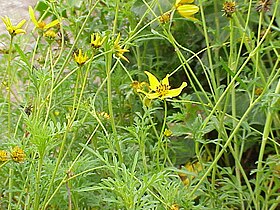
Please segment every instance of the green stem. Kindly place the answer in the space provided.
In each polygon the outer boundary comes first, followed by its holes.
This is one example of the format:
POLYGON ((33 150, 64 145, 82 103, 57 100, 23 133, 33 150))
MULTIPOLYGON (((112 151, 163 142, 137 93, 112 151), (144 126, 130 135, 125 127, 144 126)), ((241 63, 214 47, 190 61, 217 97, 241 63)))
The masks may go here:
MULTIPOLYGON (((265 151, 265 149, 269 135, 270 131, 271 133, 271 128, 273 117, 274 113, 275 115, 274 107, 276 107, 278 103, 278 97, 274 97, 272 100, 271 107, 269 107, 267 111, 267 115, 264 129, 261 144, 260 151, 258 159, 257 171, 256 178, 256 186, 255 190, 256 194, 256 198, 258 201, 262 200, 260 199, 261 187, 261 178, 264 172, 263 171, 262 164, 265 151)), ((275 95, 278 95, 280 92, 280 80, 278 80, 278 82, 277 86, 275 90, 275 95)), ((259 201, 258 204, 257 209, 260 209, 260 203, 259 201)))
MULTIPOLYGON (((56 194, 62 185, 68 181, 75 178, 76 177, 82 174, 87 172, 88 171, 93 170, 91 169, 78 174, 76 174, 70 178, 69 179, 67 175, 66 174, 60 183, 56 188, 50 197, 47 201, 44 206, 44 209, 46 209, 49 203, 53 198, 56 194)), ((73 168, 83 153, 86 148, 87 147, 83 147, 83 148, 79 153, 72 163, 70 167, 69 167, 67 171, 72 171, 73 168)), ((88 145, 97 131, 99 127, 99 125, 98 124, 90 136, 85 144, 86 145, 88 145)), ((104 167, 105 166, 100 166, 100 168, 104 167)), ((99 168, 98 166, 97 168, 99 168)))
POLYGON ((12 168, 10 168, 9 171, 9 192, 8 196, 9 200, 8 210, 12 210, 13 196, 13 188, 12 190, 13 186, 13 175, 14 173, 12 168))
POLYGON ((206 45, 207 49, 207 53, 209 65, 210 71, 209 73, 211 81, 211 86, 209 86, 213 96, 214 96, 214 100, 216 101, 218 96, 216 90, 217 92, 217 84, 216 79, 212 62, 212 52, 210 48, 210 44, 209 40, 208 33, 207 34, 208 29, 206 25, 206 18, 205 20, 203 5, 202 0, 199 0, 200 10, 200 12, 202 20, 203 29, 205 40, 206 45))
POLYGON ((37 171, 36 177, 35 194, 34 205, 34 209, 39 209, 40 201, 40 195, 41 197, 40 191, 41 193, 40 186, 41 174, 43 163, 43 154, 41 157, 41 154, 40 154, 38 166, 37 171))
POLYGON ((88 13, 75 39, 69 52, 65 58, 64 57, 64 61, 60 69, 54 82, 54 84, 60 84, 60 82, 59 82, 61 74, 63 73, 65 69, 67 64, 68 64, 69 60, 72 56, 72 53, 82 33, 83 32, 87 22, 96 6, 99 4, 100 0, 97 0, 95 3, 88 12, 88 13))
MULTIPOLYGON (((234 62, 235 60, 234 55, 236 54, 235 49, 234 31, 234 23, 232 18, 230 18, 230 52, 229 56, 228 65, 231 71, 235 74, 237 69, 235 68, 239 65, 237 63, 236 66, 234 62)), ((236 176, 238 184, 239 189, 241 189, 241 183, 240 168, 237 166, 239 162, 239 148, 237 135, 236 133, 233 137, 234 149, 235 157, 235 163, 236 167, 235 168, 236 176)), ((232 125, 234 129, 236 125, 236 121, 233 119, 236 119, 236 98, 235 81, 233 81, 232 86, 231 96, 232 116, 233 117, 232 124, 232 125)), ((244 210, 245 208, 242 196, 242 192, 240 190, 239 192, 239 196, 241 204, 241 208, 244 210)))
MULTIPOLYGON (((233 137, 235 136, 243 122, 251 111, 255 106, 262 98, 263 94, 261 94, 248 108, 242 117, 236 125, 236 126, 227 140, 223 146, 219 153, 215 158, 209 167, 205 172, 203 176, 202 176, 200 180, 192 190, 189 195, 189 197, 192 197, 194 193, 198 190, 199 187, 204 181, 216 164, 232 141, 233 137)), ((254 198, 253 200, 255 205, 256 205, 256 202, 254 198)))
POLYGON ((8 136, 10 139, 11 135, 11 126, 12 122, 11 115, 12 115, 11 110, 11 92, 12 76, 11 66, 12 54, 13 39, 14 37, 12 34, 11 36, 9 50, 9 54, 7 68, 7 72, 8 78, 7 87, 8 109, 8 136))
MULTIPOLYGON (((169 159, 167 150, 164 146, 163 143, 164 133, 166 125, 167 111, 167 103, 165 99, 164 102, 164 115, 161 131, 158 141, 157 154, 157 166, 159 170, 160 168, 160 152, 162 151, 164 152, 164 156, 163 167, 165 164, 167 159, 168 160, 169 160, 169 161, 171 165, 171 162, 169 159)), ((167 145, 167 142, 166 143, 167 145)))
MULTIPOLYGON (((113 140, 114 138, 116 148, 120 163, 123 163, 123 157, 121 149, 120 144, 117 133, 116 125, 115 124, 113 108, 112 99, 112 84, 111 77, 112 57, 112 51, 110 51, 112 49, 108 49, 109 53, 105 56, 106 65, 107 85, 107 93, 108 105, 108 109, 110 117, 111 125, 113 133, 113 140)), ((116 33, 118 16, 119 4, 119 0, 117 0, 116 3, 115 17, 113 27, 113 35, 116 33)))
POLYGON ((50 92, 49 96, 48 96, 46 101, 48 102, 47 108, 47 112, 45 118, 45 120, 43 126, 45 126, 48 120, 49 115, 51 107, 52 101, 53 92, 54 84, 54 71, 53 66, 52 51, 51 44, 49 47, 50 63, 51 79, 51 83, 50 92))
MULTIPOLYGON (((50 181, 49 185, 44 201, 42 205, 46 210, 47 206, 47 205, 50 200, 47 200, 52 186, 54 182, 55 176, 57 172, 59 166, 63 159, 64 152, 64 148, 66 143, 68 133, 72 126, 76 116, 78 112, 82 97, 86 83, 87 78, 89 70, 89 67, 87 68, 87 72, 85 76, 84 77, 82 88, 78 102, 77 104, 76 102, 78 89, 79 83, 79 78, 82 76, 78 76, 81 74, 81 67, 80 67, 76 81, 76 82, 73 99, 73 106, 71 115, 67 125, 66 130, 63 137, 58 156, 55 168, 53 172, 52 177, 50 181)), ((87 64, 90 66, 93 58, 91 58, 90 62, 87 64)))
POLYGON ((111 127, 112 127, 113 135, 118 156, 121 163, 123 163, 123 158, 119 141, 117 133, 116 125, 115 124, 113 108, 112 99, 112 87, 111 74, 112 56, 112 52, 106 54, 105 58, 106 62, 106 66, 107 82, 107 91, 108 109, 110 117, 111 127))

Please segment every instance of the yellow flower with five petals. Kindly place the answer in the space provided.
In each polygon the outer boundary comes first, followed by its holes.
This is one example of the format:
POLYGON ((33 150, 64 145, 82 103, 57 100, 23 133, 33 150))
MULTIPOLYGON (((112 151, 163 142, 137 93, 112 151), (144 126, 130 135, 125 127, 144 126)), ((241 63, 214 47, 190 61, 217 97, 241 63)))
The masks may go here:
POLYGON ((179 14, 184 17, 193 20, 197 20, 192 16, 199 11, 199 7, 193 4, 194 0, 176 0, 175 7, 179 14))
POLYGON ((186 81, 185 83, 184 81, 179 88, 171 89, 171 87, 169 84, 169 79, 170 75, 168 73, 166 76, 163 80, 159 82, 157 78, 154 75, 147 71, 144 72, 147 74, 149 81, 149 87, 151 91, 152 92, 147 93, 147 92, 140 90, 136 90, 139 92, 140 92, 144 93, 147 97, 149 99, 154 99, 158 98, 162 100, 168 98, 172 98, 178 96, 187 85, 186 81))
POLYGON ((77 54, 77 52, 74 52, 74 59, 79 66, 82 66, 88 59, 87 55, 86 54, 84 55, 83 56, 82 51, 83 50, 79 49, 77 54))
POLYGON ((102 38, 99 33, 94 33, 92 34, 91 35, 91 43, 90 43, 92 47, 96 49, 101 47, 104 42, 106 38, 107 37, 104 37, 102 38))
POLYGON ((124 49, 120 46, 119 41, 120 43, 120 34, 118 34, 118 35, 115 41, 114 40, 114 45, 115 55, 120 58, 128 62, 129 64, 129 60, 123 55, 125 52, 129 52, 129 50, 128 49, 124 49))
POLYGON ((30 18, 36 27, 37 28, 42 30, 46 30, 58 24, 59 24, 59 20, 57 20, 57 19, 49 23, 48 24, 43 21, 38 21, 35 16, 35 13, 32 7, 30 5, 29 7, 29 12, 30 18))
POLYGON ((4 22, 5 25, 7 30, 11 36, 14 36, 18 34, 25 33, 27 32, 21 27, 25 24, 26 20, 25 19, 19 22, 16 26, 12 25, 11 21, 9 17, 5 16, 6 17, 1 17, 3 22, 4 22))

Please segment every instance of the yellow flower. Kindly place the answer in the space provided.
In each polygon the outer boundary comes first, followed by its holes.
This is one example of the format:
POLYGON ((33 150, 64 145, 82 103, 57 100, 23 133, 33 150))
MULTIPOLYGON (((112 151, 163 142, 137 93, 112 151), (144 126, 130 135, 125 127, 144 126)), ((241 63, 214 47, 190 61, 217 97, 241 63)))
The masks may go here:
POLYGON ((119 57, 124 60, 128 62, 130 61, 123 55, 125 52, 129 52, 129 50, 127 49, 122 49, 122 48, 119 43, 120 41, 120 35, 119 33, 114 43, 114 48, 116 56, 119 57))
MULTIPOLYGON (((190 162, 188 163, 184 166, 186 170, 195 174, 198 174, 203 169, 201 164, 198 162, 194 163, 190 163, 190 162)), ((193 176, 189 176, 189 177, 184 173, 180 173, 179 175, 184 184, 187 186, 189 185, 190 181, 191 180, 195 177, 193 176)))
POLYGON ((193 0, 176 0, 175 7, 177 11, 178 11, 180 15, 184 17, 192 20, 197 20, 192 16, 199 11, 199 7, 195 5, 191 4, 195 1, 193 0))
POLYGON ((172 135, 172 131, 166 128, 164 132, 164 136, 169 137, 172 135))
POLYGON ((255 89, 255 95, 259 96, 259 94, 260 96, 263 91, 263 88, 259 87, 255 89))
POLYGON ((180 208, 178 204, 172 204, 172 207, 171 205, 170 210, 179 210, 180 208))
POLYGON ((102 38, 99 33, 93 33, 91 36, 91 46, 97 49, 98 48, 100 48, 104 42, 106 38, 107 37, 104 37, 102 38))
POLYGON ((58 34, 54 31, 50 29, 51 30, 49 30, 44 33, 44 37, 46 37, 50 39, 55 39, 57 35, 58 34))
POLYGON ((8 160, 8 152, 4 150, 0 150, 0 162, 4 162, 8 160))
POLYGON ((110 115, 107 113, 103 111, 99 113, 99 116, 105 119, 109 120, 110 119, 110 115))
POLYGON ((167 12, 163 14, 159 17, 159 21, 164 24, 165 23, 169 22, 170 20, 171 13, 169 12, 167 12))
POLYGON ((134 90, 134 91, 138 92, 138 90, 142 90, 146 87, 148 87, 148 84, 145 82, 133 81, 130 85, 134 90))
POLYGON ((88 58, 86 54, 84 55, 83 56, 82 51, 80 48, 78 51, 78 55, 75 51, 74 55, 74 59, 79 66, 80 64, 80 66, 84 64, 88 59, 88 58))
POLYGON ((55 116, 57 116, 61 113, 57 110, 55 110, 54 113, 55 116))
POLYGON ((184 81, 179 88, 171 89, 168 78, 169 78, 169 74, 167 74, 165 78, 160 82, 158 80, 154 75, 149 72, 145 71, 148 77, 150 85, 149 88, 151 89, 152 93, 147 93, 141 90, 138 90, 138 92, 140 92, 144 93, 147 97, 147 98, 152 99, 160 98, 161 100, 178 96, 181 92, 187 85, 186 81, 185 83, 184 81))
POLYGON ((32 7, 30 5, 29 8, 29 14, 32 21, 37 28, 42 30, 46 30, 58 24, 59 24, 59 20, 55 20, 47 24, 43 21, 39 21, 36 19, 34 11, 32 7))
POLYGON ((26 33, 26 31, 21 27, 25 24, 26 20, 25 19, 21 21, 15 26, 12 25, 10 18, 9 19, 6 15, 5 17, 1 17, 6 27, 6 29, 12 37, 13 36, 18 35, 16 34, 26 33))
POLYGON ((17 146, 15 147, 14 147, 11 153, 11 158, 14 160, 12 161, 19 162, 23 162, 25 158, 25 154, 23 150, 17 146))

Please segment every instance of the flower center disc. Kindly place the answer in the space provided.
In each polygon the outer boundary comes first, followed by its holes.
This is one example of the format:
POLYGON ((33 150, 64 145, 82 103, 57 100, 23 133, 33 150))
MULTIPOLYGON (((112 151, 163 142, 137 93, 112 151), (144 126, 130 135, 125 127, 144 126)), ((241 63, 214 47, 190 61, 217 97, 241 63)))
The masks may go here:
POLYGON ((170 88, 170 86, 166 84, 160 84, 160 85, 156 87, 156 91, 159 95, 160 93, 160 96, 164 96, 167 95, 168 91, 170 88))

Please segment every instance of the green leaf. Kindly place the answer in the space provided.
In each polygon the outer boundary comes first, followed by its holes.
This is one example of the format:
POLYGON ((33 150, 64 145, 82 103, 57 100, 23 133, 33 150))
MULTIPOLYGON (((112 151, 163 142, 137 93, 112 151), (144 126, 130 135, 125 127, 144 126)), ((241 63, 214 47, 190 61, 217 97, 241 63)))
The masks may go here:
POLYGON ((29 61, 25 54, 20 48, 18 44, 14 44, 15 49, 18 53, 19 54, 22 61, 30 68, 31 66, 29 61))

